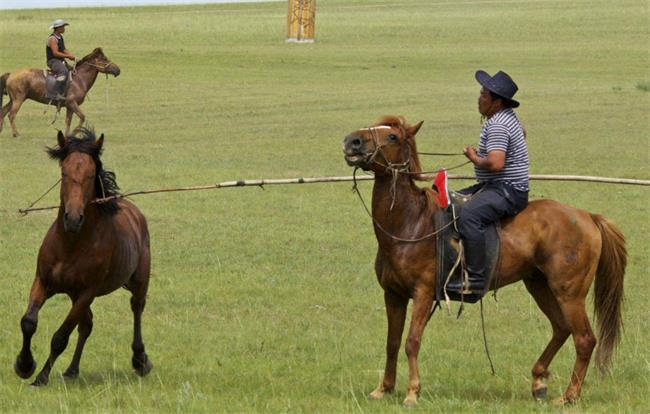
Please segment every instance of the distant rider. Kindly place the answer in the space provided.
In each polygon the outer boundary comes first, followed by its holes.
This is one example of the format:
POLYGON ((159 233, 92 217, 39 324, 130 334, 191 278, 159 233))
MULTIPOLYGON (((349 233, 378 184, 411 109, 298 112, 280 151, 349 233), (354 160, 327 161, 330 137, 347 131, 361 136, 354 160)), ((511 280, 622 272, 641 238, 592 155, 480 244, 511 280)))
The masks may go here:
POLYGON ((46 52, 46 58, 47 66, 54 71, 57 82, 57 89, 56 100, 65 100, 65 91, 69 70, 64 59, 76 60, 76 56, 66 49, 64 42, 63 34, 68 23, 61 19, 56 19, 49 28, 53 31, 47 39, 46 52))

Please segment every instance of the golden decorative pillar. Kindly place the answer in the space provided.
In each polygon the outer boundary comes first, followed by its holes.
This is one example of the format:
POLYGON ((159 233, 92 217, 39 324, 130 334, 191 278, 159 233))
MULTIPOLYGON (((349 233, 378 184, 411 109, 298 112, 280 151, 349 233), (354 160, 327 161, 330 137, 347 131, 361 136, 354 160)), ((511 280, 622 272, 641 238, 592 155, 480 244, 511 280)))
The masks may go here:
POLYGON ((304 42, 309 43, 314 42, 315 24, 316 0, 289 0, 288 5, 287 28, 287 42, 304 42))

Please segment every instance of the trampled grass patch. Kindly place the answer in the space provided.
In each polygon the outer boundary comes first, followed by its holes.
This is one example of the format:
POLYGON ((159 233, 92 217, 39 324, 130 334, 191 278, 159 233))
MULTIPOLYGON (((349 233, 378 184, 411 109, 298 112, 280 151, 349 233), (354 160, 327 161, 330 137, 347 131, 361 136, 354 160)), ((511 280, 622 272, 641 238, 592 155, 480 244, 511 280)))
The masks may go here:
MULTIPOLYGON (((386 114, 401 114, 411 122, 426 121, 417 139, 420 151, 455 151, 477 142, 481 119, 475 108, 479 88, 473 77, 475 69, 508 71, 519 84, 520 115, 527 130, 533 174, 575 174, 648 179, 648 94, 636 82, 647 78, 647 6, 641 1, 476 1, 324 0, 318 2, 316 42, 309 45, 285 44, 286 3, 90 9, 66 9, 66 44, 80 57, 98 46, 123 69, 119 78, 99 78, 82 108, 97 131, 106 134, 104 165, 115 172, 123 191, 216 183, 227 180, 351 174, 342 157, 341 140, 347 133, 386 114)), ((239 188, 133 197, 149 221, 152 243, 152 282, 143 324, 144 340, 155 368, 147 378, 139 379, 130 370, 132 319, 126 290, 100 298, 93 305, 95 323, 76 382, 64 382, 61 376, 71 357, 76 334, 54 367, 48 387, 33 391, 11 369, 21 342, 19 320, 26 308, 38 247, 55 213, 16 214, 58 179, 58 166, 47 158, 43 147, 55 144, 55 129, 63 126, 62 116, 52 127, 43 106, 28 101, 16 117, 21 138, 12 139, 6 119, 0 139, 0 282, 0 408, 11 412, 399 412, 407 384, 406 359, 400 353, 397 393, 379 402, 365 398, 378 382, 384 365, 385 319, 382 294, 372 270, 376 244, 369 219, 347 184, 316 184, 265 188, 239 188)), ((552 404, 535 404, 530 395, 530 369, 550 338, 551 328, 522 284, 505 288, 485 304, 487 333, 498 376, 492 377, 483 351, 478 306, 468 308, 460 321, 438 312, 426 330, 420 358, 422 393, 417 412, 558 412, 552 404)), ((649 194, 647 188, 578 183, 532 182, 532 198, 551 198, 607 216, 625 232, 629 256, 626 284, 625 333, 610 376, 601 380, 591 366, 579 405, 561 410, 569 412, 646 412, 650 406, 648 301, 649 194)), ((0 72, 44 65, 43 46, 53 11, 3 11, 0 15, 0 72)), ((51 337, 69 310, 69 299, 54 296, 42 310, 32 348, 40 368, 47 357, 51 337)), ((550 397, 560 396, 569 381, 575 353, 569 340, 551 365, 550 397)), ((425 158, 425 169, 455 164, 457 159, 425 158)), ((38 205, 57 204, 55 190, 38 205)), ((370 198, 371 182, 359 183, 365 197, 370 198)))

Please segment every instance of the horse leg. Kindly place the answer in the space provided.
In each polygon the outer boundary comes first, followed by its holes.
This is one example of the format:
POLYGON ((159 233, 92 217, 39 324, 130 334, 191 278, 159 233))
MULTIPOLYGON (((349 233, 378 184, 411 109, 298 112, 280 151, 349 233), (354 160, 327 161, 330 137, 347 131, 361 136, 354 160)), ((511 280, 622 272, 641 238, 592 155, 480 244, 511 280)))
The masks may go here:
POLYGON ((26 312, 22 318, 20 323, 23 336, 23 345, 21 350, 15 361, 14 368, 18 376, 25 379, 30 377, 35 370, 36 366, 31 350, 31 339, 37 328, 38 312, 47 298, 45 289, 39 277, 36 276, 31 289, 30 294, 28 307, 26 312))
POLYGON ((2 130, 5 116, 8 114, 12 105, 12 101, 10 100, 0 111, 0 133, 2 130))
POLYGON ((406 397, 403 404, 408 407, 416 405, 418 396, 421 388, 417 360, 418 355, 421 344, 422 335, 430 313, 433 301, 433 292, 428 288, 418 288, 413 296, 413 304, 412 317, 406 344, 406 353, 408 358, 409 372, 409 384, 406 397))
POLYGON ((384 298, 388 325, 388 329, 386 347, 386 362, 384 376, 377 388, 368 396, 373 399, 381 399, 385 393, 389 393, 394 390, 396 379, 396 373, 397 359, 401 343, 401 339, 405 323, 408 300, 387 291, 384 291, 384 298))
POLYGON ((575 298, 569 301, 558 300, 565 319, 573 337, 576 354, 576 360, 572 374, 570 383, 565 392, 560 402, 565 403, 574 403, 579 399, 583 382, 585 377, 592 353, 596 345, 596 339, 589 322, 585 306, 585 297, 580 298, 575 298))
POLYGON ((553 335, 549 343, 532 368, 532 393, 534 398, 538 399, 542 399, 546 398, 547 392, 547 386, 544 381, 550 374, 548 367, 556 354, 565 342, 570 333, 561 309, 543 276, 540 275, 532 279, 524 279, 525 286, 536 302, 539 307, 549 320, 553 331, 553 335))
POLYGON ((73 379, 79 376, 79 366, 81 357, 85 343, 92 331, 93 325, 93 320, 92 322, 93 315, 89 306, 86 312, 80 321, 78 327, 78 339, 73 358, 69 366, 66 370, 63 375, 67 379, 73 379))
POLYGON ((66 107, 65 127, 65 134, 66 138, 69 135, 71 122, 72 122, 72 118, 74 113, 70 108, 71 107, 66 107))
MULTIPOLYGON (((85 115, 84 114, 77 103, 73 101, 68 107, 68 109, 70 109, 77 115, 79 119, 79 123, 77 127, 78 128, 82 127, 84 123, 85 119, 85 115)), ((68 123, 67 114, 66 115, 66 137, 68 133, 70 128, 70 123, 68 123)), ((70 122, 72 117, 70 115, 70 122)))
POLYGON ((11 108, 9 112, 9 119, 12 130, 13 137, 18 137, 19 135, 16 128, 15 122, 15 118, 19 110, 25 99, 22 97, 16 97, 16 99, 11 101, 12 105, 11 108))
POLYGON ((147 271, 142 273, 147 275, 143 280, 132 280, 128 287, 132 291, 131 306, 134 317, 134 335, 132 345, 133 356, 132 357, 132 365, 137 375, 142 377, 148 374, 153 367, 153 365, 146 354, 141 331, 141 316, 145 306, 146 300, 146 295, 148 287, 148 263, 146 263, 147 271))
POLYGON ((77 325, 87 314, 88 310, 94 299, 94 294, 86 294, 79 297, 75 300, 69 313, 61 326, 52 337, 50 354, 44 366, 31 386, 36 386, 47 385, 49 379, 49 375, 54 363, 57 358, 65 349, 68 343, 69 337, 72 332, 77 325))

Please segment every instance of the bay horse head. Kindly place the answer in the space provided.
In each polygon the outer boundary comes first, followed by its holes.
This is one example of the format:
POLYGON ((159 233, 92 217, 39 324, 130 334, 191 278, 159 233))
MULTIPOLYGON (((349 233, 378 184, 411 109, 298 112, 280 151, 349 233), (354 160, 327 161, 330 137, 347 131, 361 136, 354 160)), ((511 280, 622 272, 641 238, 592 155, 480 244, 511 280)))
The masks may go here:
POLYGON ((95 68, 101 73, 110 74, 116 77, 121 73, 120 68, 114 63, 104 54, 102 49, 98 47, 94 49, 91 53, 82 58, 77 64, 77 68, 85 64, 86 64, 95 68))
MULTIPOLYGON (((95 199, 117 195, 119 188, 116 183, 114 173, 104 170, 100 157, 104 140, 103 133, 97 140, 92 129, 80 128, 74 131, 72 135, 66 138, 60 130, 57 135, 58 147, 48 148, 47 151, 50 157, 59 161, 61 168, 61 187, 60 194, 62 219, 65 232, 79 233, 84 222, 88 205, 95 199)), ((100 211, 107 212, 113 212, 117 210, 117 203, 113 200, 106 203, 98 204, 100 211)))
POLYGON ((414 125, 409 125, 403 117, 393 116, 385 116, 372 126, 354 131, 345 137, 343 141, 343 149, 348 165, 360 168, 366 171, 372 171, 378 176, 397 171, 416 173, 421 172, 421 168, 415 141, 415 136, 424 122, 422 121, 414 125))

